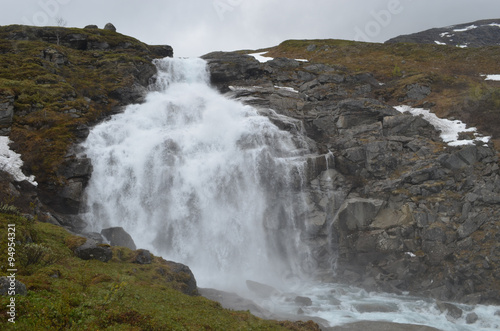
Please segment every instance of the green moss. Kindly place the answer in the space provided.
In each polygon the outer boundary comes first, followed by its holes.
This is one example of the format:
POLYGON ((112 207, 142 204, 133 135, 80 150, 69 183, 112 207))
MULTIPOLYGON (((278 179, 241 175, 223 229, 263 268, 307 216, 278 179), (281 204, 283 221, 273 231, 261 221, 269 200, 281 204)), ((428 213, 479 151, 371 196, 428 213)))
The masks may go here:
POLYGON ((27 172, 35 175, 41 187, 63 184, 63 179, 57 176, 57 170, 69 148, 76 140, 74 132, 78 125, 92 123, 111 112, 120 102, 108 96, 118 89, 130 85, 134 79, 130 74, 137 71, 135 64, 150 63, 153 56, 148 50, 147 45, 133 38, 111 31, 96 29, 87 30, 83 29, 48 27, 44 28, 20 26, 0 26, 0 92, 4 95, 8 93, 15 96, 14 110, 15 114, 11 137, 16 143, 15 150, 23 155, 27 172), (92 50, 84 51, 56 44, 55 39, 57 34, 61 38, 70 34, 87 36, 88 42, 107 43, 111 48, 104 50, 92 50), (43 52, 48 49, 61 54, 67 59, 65 65, 58 65, 43 57, 43 52), (10 40, 16 35, 22 40, 10 40), (67 113, 71 109, 75 109, 72 114, 67 113))
MULTIPOLYGON (((47 250, 48 255, 27 266, 17 265, 18 271, 17 278, 25 284, 29 291, 27 296, 16 296, 16 324, 9 325, 9 330, 52 330, 57 329, 80 330, 276 330, 315 330, 315 324, 268 321, 257 318, 246 312, 240 312, 223 309, 220 304, 198 296, 188 296, 178 291, 183 280, 183 275, 172 272, 162 258, 154 256, 153 263, 146 265, 140 265, 129 262, 136 252, 122 247, 113 247, 113 259, 107 263, 95 260, 83 261, 73 255, 72 250, 85 240, 80 237, 71 235, 61 227, 29 220, 16 215, 0 213, 0 233, 7 234, 7 224, 16 224, 16 239, 19 243, 16 247, 16 255, 20 256, 28 245, 36 245, 47 250), (49 256, 58 257, 46 263, 49 256)), ((6 307, 9 297, 0 297, 0 316, 6 317, 6 307)), ((0 250, 6 251, 6 239, 1 239, 0 250)), ((1 260, 1 275, 6 273, 5 261, 1 260)))

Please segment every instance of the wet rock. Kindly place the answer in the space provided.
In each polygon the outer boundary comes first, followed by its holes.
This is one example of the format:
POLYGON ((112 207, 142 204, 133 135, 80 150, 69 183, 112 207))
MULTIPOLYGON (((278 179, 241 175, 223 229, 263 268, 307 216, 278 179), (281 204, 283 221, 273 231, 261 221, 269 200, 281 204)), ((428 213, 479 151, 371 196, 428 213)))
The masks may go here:
POLYGON ((278 294, 281 294, 281 292, 271 286, 257 282, 249 280, 248 281, 247 279, 246 284, 249 290, 250 290, 258 296, 262 298, 268 298, 278 294))
POLYGON ((120 246, 129 248, 135 251, 136 246, 131 236, 121 227, 111 227, 113 228, 102 229, 101 233, 106 240, 108 240, 111 246, 120 246))
POLYGON ((479 318, 477 314, 473 312, 466 315, 466 323, 469 324, 473 324, 477 322, 479 318))
POLYGON ((419 325, 403 324, 387 322, 367 321, 358 322, 346 324, 341 326, 337 326, 329 328, 328 330, 337 331, 357 331, 361 330, 380 331, 399 331, 403 330, 408 331, 440 331, 438 329, 431 327, 419 325))
POLYGON ((220 303, 224 309, 231 309, 241 311, 250 311, 252 314, 261 318, 273 318, 272 313, 264 309, 251 300, 242 297, 234 293, 214 289, 206 288, 198 288, 200 295, 206 298, 220 303))
POLYGON ((397 312, 399 307, 395 304, 387 304, 383 303, 379 304, 375 303, 361 303, 359 304, 355 304, 354 307, 358 312, 363 313, 370 313, 379 312, 384 313, 397 312))
POLYGON ((312 301, 309 297, 297 296, 294 300, 295 303, 301 306, 310 306, 312 305, 312 301))
POLYGON ((463 310, 454 305, 453 304, 439 301, 437 301, 436 304, 438 308, 442 313, 446 312, 447 316, 452 317, 450 318, 456 319, 460 318, 463 314, 463 310))

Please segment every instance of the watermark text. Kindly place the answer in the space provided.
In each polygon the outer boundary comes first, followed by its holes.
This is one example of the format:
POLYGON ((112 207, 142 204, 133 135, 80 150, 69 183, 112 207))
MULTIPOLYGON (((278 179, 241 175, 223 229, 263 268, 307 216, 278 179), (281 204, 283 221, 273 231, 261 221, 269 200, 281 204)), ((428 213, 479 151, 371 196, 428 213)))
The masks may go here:
POLYGON ((9 273, 7 277, 9 286, 7 293, 10 297, 9 302, 7 305, 7 315, 9 316, 8 321, 10 323, 15 323, 16 313, 16 304, 15 300, 16 290, 16 275, 17 271, 16 266, 16 229, 15 224, 8 224, 7 233, 7 257, 8 267, 7 272, 9 273))

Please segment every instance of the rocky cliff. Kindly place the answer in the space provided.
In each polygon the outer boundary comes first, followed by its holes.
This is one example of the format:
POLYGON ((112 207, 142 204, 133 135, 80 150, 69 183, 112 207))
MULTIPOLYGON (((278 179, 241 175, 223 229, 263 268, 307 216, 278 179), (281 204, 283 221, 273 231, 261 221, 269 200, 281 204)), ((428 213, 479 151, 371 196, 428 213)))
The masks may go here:
MULTIPOLYGON (((221 92, 262 109, 271 109, 278 113, 270 117, 281 128, 293 132, 302 126, 307 136, 316 141, 318 152, 326 157, 310 171, 307 195, 309 209, 303 229, 303 238, 313 249, 317 265, 311 268, 323 280, 341 281, 371 289, 399 292, 408 291, 447 300, 499 303, 500 287, 499 233, 500 199, 500 176, 497 153, 493 146, 477 140, 463 146, 453 147, 446 144, 435 127, 421 117, 398 111, 389 104, 396 102, 425 102, 433 88, 425 85, 388 81, 383 76, 351 69, 356 62, 321 63, 314 60, 301 61, 280 57, 262 63, 245 54, 217 52, 205 55, 212 75, 212 82, 221 92), (387 89, 386 83, 396 85, 407 92, 404 101, 381 97, 387 89), (301 125, 291 125, 291 120, 283 120, 278 114, 300 121, 301 125)), ((304 42, 302 55, 315 51, 310 42, 304 42)), ((268 54, 287 53, 278 47, 270 50, 268 54)), ((339 53, 343 51, 338 45, 332 45, 330 51, 339 53)))
POLYGON ((500 45, 500 19, 492 19, 488 20, 483 20, 440 28, 435 28, 413 34, 398 36, 387 41, 387 43, 419 43, 430 44, 447 45, 461 47, 472 47, 495 46, 500 45))
MULTIPOLYGON (((302 131, 314 141, 320 157, 311 158, 307 179, 308 214, 304 215, 303 238, 313 249, 317 264, 310 270, 326 281, 342 281, 374 289, 399 292, 406 291, 452 300, 499 303, 500 291, 500 220, 500 177, 497 154, 493 144, 477 140, 466 146, 453 147, 446 144, 436 129, 421 117, 398 112, 393 106, 403 104, 429 108, 439 115, 460 118, 498 139, 498 82, 485 82, 481 74, 494 72, 500 56, 497 47, 470 49, 433 45, 371 44, 325 40, 289 41, 266 51, 276 59, 263 63, 242 53, 213 53, 206 55, 213 83, 220 91, 257 107, 282 130, 302 131)), ((12 148, 23 155, 26 174, 35 174, 39 188, 16 182, 6 174, 0 181, 0 198, 43 220, 78 230, 85 226, 74 215, 78 212, 82 191, 91 173, 90 160, 76 157, 75 145, 87 136, 89 127, 132 102, 140 102, 156 70, 150 61, 155 57, 172 56, 169 46, 150 46, 110 30, 46 28, 12 26, 0 28, 0 122, 4 134, 9 134, 13 141, 12 148)))
POLYGON ((171 46, 151 46, 109 29, 101 29, 91 26, 84 29, 70 28, 14 26, 0 27, 0 127, 3 135, 8 135, 13 142, 10 147, 23 156, 24 172, 34 175, 38 183, 37 194, 20 194, 18 189, 1 193, 3 201, 22 200, 17 204, 24 207, 25 212, 38 212, 39 216, 53 223, 67 226, 75 230, 85 226, 74 217, 60 216, 78 214, 81 195, 91 173, 91 165, 88 159, 76 157, 74 147, 86 137, 90 126, 119 111, 124 105, 141 101, 156 70, 151 61, 155 58, 173 56, 171 46))
MULTIPOLYGON (((226 329, 319 330, 314 322, 265 321, 245 312, 228 311, 217 303, 199 296, 196 281, 189 267, 154 256, 146 250, 137 249, 129 235, 120 228, 105 229, 102 233, 86 233, 84 237, 74 235, 63 228, 79 233, 86 225, 77 217, 83 191, 92 172, 91 160, 79 154, 78 144, 87 137, 90 127, 123 109, 126 104, 141 102, 157 71, 151 60, 173 55, 171 46, 151 46, 116 32, 109 24, 103 30, 91 25, 84 29, 16 26, 0 27, 0 133, 12 139, 10 147, 22 156, 24 174, 35 175, 38 186, 29 181, 16 178, 5 167, 0 170, 0 232, 7 234, 8 224, 15 224, 15 256, 16 276, 16 328, 84 329, 122 328, 167 330, 174 329, 203 329, 216 327, 226 329), (110 244, 104 243, 104 236, 110 244)), ((0 315, 7 317, 11 297, 6 295, 9 284, 6 277, 0 277, 0 315)), ((0 155, 4 161, 12 156, 5 148, 0 155)), ((0 240, 0 248, 7 253, 7 240, 0 240)), ((7 274, 7 262, 0 266, 2 274, 7 274)))

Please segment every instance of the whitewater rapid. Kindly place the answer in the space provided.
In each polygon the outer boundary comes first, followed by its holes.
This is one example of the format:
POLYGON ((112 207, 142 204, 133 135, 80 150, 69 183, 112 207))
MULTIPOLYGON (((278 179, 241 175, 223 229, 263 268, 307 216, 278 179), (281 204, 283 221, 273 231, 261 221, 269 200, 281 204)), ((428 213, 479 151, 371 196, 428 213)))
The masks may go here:
POLYGON ((106 227, 120 226, 130 233, 138 247, 151 250, 155 254, 187 265, 191 268, 200 287, 210 287, 247 294, 245 280, 253 280, 274 286, 282 293, 262 299, 254 298, 262 307, 279 316, 296 315, 299 307, 307 318, 311 316, 322 318, 332 326, 364 320, 404 323, 432 326, 442 330, 495 330, 500 328, 500 316, 495 315, 497 307, 459 305, 465 314, 457 320, 452 320, 436 308, 436 301, 406 296, 370 293, 360 289, 336 284, 320 284, 309 278, 304 266, 313 263, 314 258, 301 237, 307 206, 302 193, 306 186, 307 157, 313 150, 306 139, 281 130, 255 108, 225 97, 211 87, 205 61, 198 59, 170 59, 156 60, 158 76, 143 104, 130 105, 121 113, 93 128, 83 146, 93 165, 93 173, 85 194, 86 204, 82 216, 90 226, 88 230, 97 232, 106 227), (310 298, 312 305, 300 307, 289 297, 298 295, 310 298), (475 313, 480 319, 473 325, 466 324, 466 314, 475 313))

